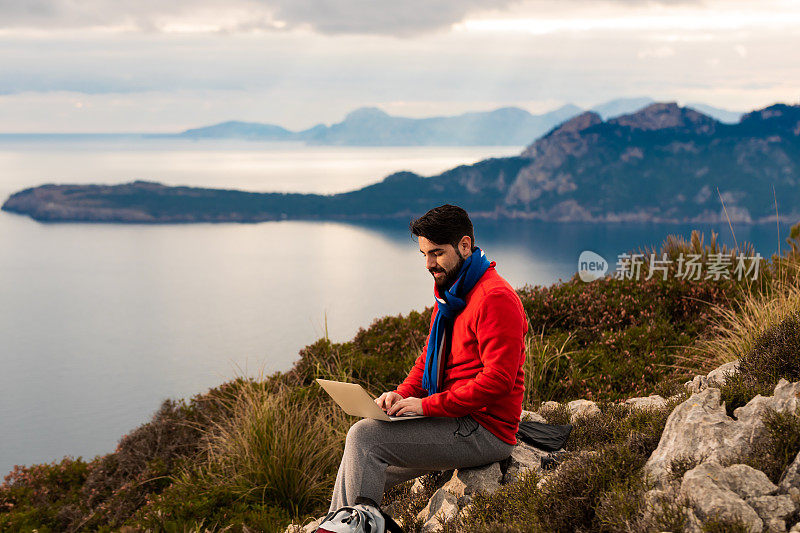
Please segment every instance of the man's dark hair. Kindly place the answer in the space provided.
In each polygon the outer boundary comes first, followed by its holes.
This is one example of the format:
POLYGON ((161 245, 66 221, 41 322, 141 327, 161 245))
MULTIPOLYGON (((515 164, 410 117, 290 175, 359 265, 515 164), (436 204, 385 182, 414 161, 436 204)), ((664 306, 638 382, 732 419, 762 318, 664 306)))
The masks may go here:
POLYGON ((412 234, 418 237, 422 236, 436 244, 449 244, 456 248, 459 242, 465 235, 470 237, 473 251, 475 247, 475 243, 473 225, 466 211, 460 207, 454 205, 446 204, 430 210, 422 216, 410 222, 409 227, 412 234))

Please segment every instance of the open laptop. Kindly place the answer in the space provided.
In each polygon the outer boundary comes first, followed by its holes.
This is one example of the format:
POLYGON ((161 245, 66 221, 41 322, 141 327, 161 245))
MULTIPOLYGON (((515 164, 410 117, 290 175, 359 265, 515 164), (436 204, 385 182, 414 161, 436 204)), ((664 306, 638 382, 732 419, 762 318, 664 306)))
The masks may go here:
POLYGON ((391 416, 375 403, 374 398, 358 384, 319 379, 315 379, 322 387, 346 413, 350 415, 387 421, 400 421, 426 417, 423 415, 413 415, 391 416))

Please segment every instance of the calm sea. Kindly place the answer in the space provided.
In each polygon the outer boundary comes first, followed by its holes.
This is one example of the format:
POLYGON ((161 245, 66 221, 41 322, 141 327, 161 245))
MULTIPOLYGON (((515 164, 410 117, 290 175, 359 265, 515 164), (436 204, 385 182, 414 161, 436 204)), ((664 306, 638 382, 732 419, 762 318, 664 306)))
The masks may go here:
MULTIPOLYGON (((432 280, 404 223, 360 224, 289 222, 144 226, 89 224, 41 224, 24 216, 0 213, 0 474, 15 465, 52 461, 67 455, 90 457, 111 451, 120 437, 148 419, 164 399, 188 397, 239 375, 254 375, 289 369, 301 348, 327 333, 334 341, 345 340, 377 317, 420 309, 431 304, 432 280)), ((0 139, 0 202, 17 190, 45 183, 119 183, 141 178, 176 185, 236 188, 257 191, 339 192, 377 181, 393 171, 408 170, 427 175, 488 157, 517 154, 522 147, 416 148, 342 148, 162 140, 26 141, 0 139)), ((670 233, 689 236, 690 226, 501 223, 476 221, 476 240, 512 285, 550 284, 573 275, 581 250, 594 250, 614 263, 617 254, 646 245, 657 245, 670 233)), ((775 227, 734 227, 737 239, 753 241, 763 256, 774 252, 779 238, 775 227)), ((724 242, 733 243, 728 228, 720 227, 724 242)))

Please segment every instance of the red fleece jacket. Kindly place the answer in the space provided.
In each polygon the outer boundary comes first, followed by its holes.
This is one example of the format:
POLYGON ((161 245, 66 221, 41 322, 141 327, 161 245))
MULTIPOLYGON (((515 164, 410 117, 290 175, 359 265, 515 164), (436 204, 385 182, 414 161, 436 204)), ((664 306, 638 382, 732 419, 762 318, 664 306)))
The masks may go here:
MULTIPOLYGON (((470 415, 481 425, 505 442, 515 444, 522 408, 524 389, 524 338, 528 328, 526 317, 520 300, 513 288, 497 273, 493 262, 465 298, 466 306, 454 321, 451 352, 446 362, 442 391, 429 396, 421 384, 426 361, 426 348, 417 359, 407 378, 395 389, 403 398, 411 396, 422 398, 423 415, 441 417, 458 417, 470 415)), ((432 318, 431 327, 437 308, 435 303, 432 318)))

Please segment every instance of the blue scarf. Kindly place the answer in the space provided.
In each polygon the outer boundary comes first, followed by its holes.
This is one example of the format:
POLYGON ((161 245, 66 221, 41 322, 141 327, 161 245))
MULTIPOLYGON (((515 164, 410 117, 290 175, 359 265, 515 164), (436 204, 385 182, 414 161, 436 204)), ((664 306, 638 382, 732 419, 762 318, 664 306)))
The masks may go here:
POLYGON ((441 390, 443 374, 447 331, 452 332, 453 323, 456 317, 464 308, 466 304, 464 299, 466 295, 475 285, 489 267, 490 263, 481 249, 476 247, 475 251, 467 258, 460 269, 458 277, 451 287, 440 297, 435 294, 437 302, 437 310, 428 340, 425 367, 422 380, 422 386, 427 390, 429 395, 435 394, 441 390))

